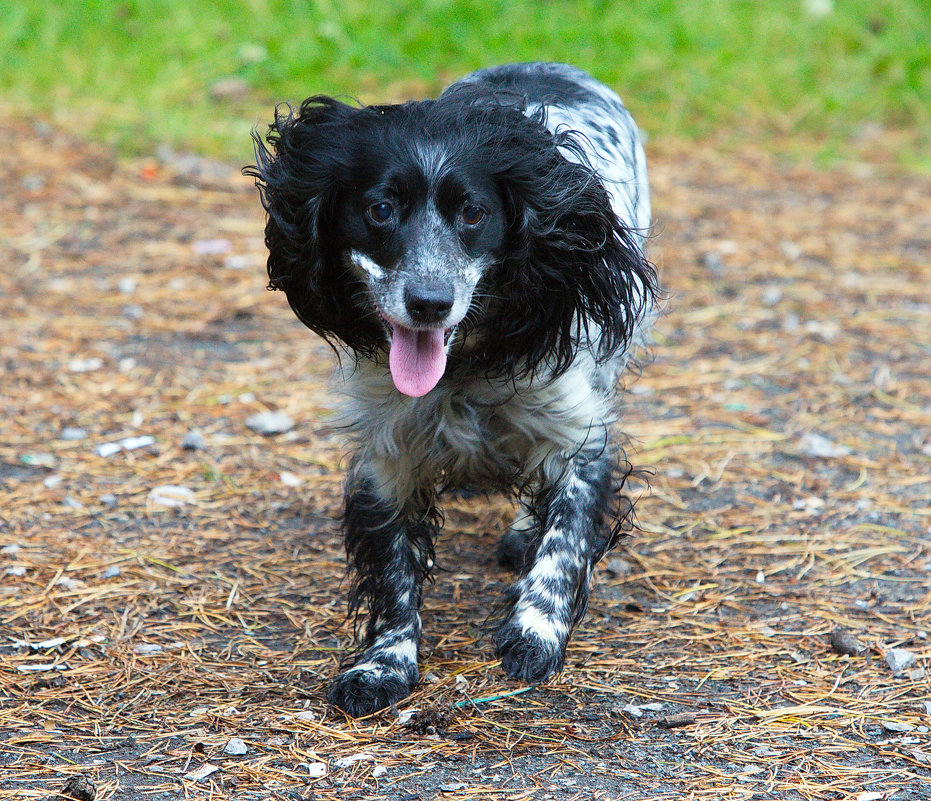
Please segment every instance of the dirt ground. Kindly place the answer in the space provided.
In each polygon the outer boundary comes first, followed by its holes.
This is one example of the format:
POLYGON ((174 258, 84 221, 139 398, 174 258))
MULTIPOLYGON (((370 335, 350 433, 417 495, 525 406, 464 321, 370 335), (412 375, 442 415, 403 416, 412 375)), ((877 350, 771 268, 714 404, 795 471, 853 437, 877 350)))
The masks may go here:
POLYGON ((534 799, 931 799, 931 410, 931 180, 863 164, 821 173, 753 150, 669 149, 651 155, 657 238, 651 250, 669 295, 650 362, 630 388, 624 419, 631 460, 654 475, 634 489, 640 527, 598 570, 588 617, 575 634, 563 674, 530 690, 502 677, 484 621, 510 577, 492 557, 512 507, 508 498, 450 498, 436 581, 426 594, 421 688, 400 708, 355 722, 326 706, 323 692, 352 633, 345 619, 344 559, 336 532, 344 452, 328 421, 336 398, 327 383, 333 357, 264 286, 263 220, 253 187, 233 169, 168 153, 160 161, 124 162, 45 127, 1 121, 0 472, 0 799, 90 798, 89 783, 99 799, 534 799), (245 424, 251 414, 281 410, 296 422, 288 433, 261 437, 245 424), (842 627, 863 645, 841 654, 829 638, 842 627), (902 650, 915 658, 896 676, 889 664, 902 650), (184 505, 170 508, 159 502, 165 484, 184 505), (192 428, 203 436, 198 450, 181 447, 192 428))

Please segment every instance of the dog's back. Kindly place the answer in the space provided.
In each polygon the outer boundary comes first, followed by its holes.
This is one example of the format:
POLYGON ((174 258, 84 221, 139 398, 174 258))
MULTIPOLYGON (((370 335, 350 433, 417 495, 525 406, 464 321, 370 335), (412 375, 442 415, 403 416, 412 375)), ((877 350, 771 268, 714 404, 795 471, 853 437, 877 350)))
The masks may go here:
MULTIPOLYGON (((646 161, 638 128, 619 96, 615 92, 580 69, 560 63, 535 62, 485 68, 472 73, 445 90, 452 93, 462 84, 487 86, 490 92, 510 92, 522 99, 530 112, 543 107, 546 113, 546 127, 553 132, 562 127, 579 133, 588 162, 597 170, 610 194, 616 213, 639 235, 641 244, 651 224, 651 216, 646 161)), ((577 157, 575 153, 567 152, 565 156, 571 160, 577 157)))

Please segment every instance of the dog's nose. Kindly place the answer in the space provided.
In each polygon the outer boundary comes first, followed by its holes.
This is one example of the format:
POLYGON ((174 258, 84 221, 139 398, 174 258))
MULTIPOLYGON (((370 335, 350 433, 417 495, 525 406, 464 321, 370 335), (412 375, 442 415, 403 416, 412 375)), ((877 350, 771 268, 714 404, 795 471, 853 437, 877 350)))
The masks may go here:
POLYGON ((451 311, 454 300, 454 290, 450 284, 434 281, 408 285, 405 290, 404 300, 406 308, 412 320, 416 323, 435 323, 441 321, 451 311))

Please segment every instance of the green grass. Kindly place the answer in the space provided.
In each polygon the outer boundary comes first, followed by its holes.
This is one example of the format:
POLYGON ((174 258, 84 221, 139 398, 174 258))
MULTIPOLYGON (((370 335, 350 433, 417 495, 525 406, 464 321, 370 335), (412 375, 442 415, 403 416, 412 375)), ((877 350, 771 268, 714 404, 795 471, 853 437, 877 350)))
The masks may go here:
POLYGON ((146 153, 158 141, 243 161, 250 158, 249 129, 270 119, 274 100, 298 100, 317 92, 353 95, 367 102, 433 94, 457 76, 479 66, 517 60, 559 60, 579 65, 619 90, 642 125, 654 137, 790 135, 823 142, 828 151, 841 153, 866 123, 909 132, 908 145, 927 144, 931 121, 931 5, 925 0, 835 0, 835 11, 819 17, 805 13, 805 0, 635 0, 607 2, 555 0, 432 0, 417 4, 395 0, 246 0, 239 2, 200 0, 0 0, 0 93, 8 109, 58 119, 133 153, 146 153), (229 75, 241 77, 252 91, 234 100, 212 100, 210 86, 229 75))

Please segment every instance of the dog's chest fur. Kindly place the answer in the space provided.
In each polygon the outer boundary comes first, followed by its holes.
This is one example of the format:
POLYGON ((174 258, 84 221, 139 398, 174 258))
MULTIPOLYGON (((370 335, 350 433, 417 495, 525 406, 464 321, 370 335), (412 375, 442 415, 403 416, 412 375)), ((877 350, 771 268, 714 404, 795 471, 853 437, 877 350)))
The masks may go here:
POLYGON ((382 491, 400 501, 422 491, 431 493, 436 484, 479 490, 508 490, 538 478, 555 479, 582 443, 603 444, 611 413, 615 365, 596 366, 590 355, 584 352, 567 372, 551 380, 505 382, 478 376, 470 380, 443 381, 424 398, 409 398, 398 393, 386 378, 384 367, 362 362, 347 379, 345 389, 350 398, 343 422, 359 448, 358 465, 366 465, 382 491))

